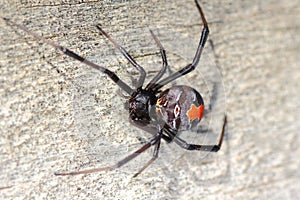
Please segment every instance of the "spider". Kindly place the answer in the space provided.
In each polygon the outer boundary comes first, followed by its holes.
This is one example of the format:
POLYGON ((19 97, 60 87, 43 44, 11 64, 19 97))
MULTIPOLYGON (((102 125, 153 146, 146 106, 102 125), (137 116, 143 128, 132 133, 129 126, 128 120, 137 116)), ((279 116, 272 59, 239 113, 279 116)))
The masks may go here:
POLYGON ((188 130, 197 125, 203 116, 204 112, 204 103, 200 94, 194 89, 185 85, 175 85, 163 91, 159 90, 167 84, 193 71, 198 64, 203 50, 209 34, 209 30, 207 22, 203 12, 197 0, 194 1, 202 19, 203 27, 200 40, 192 63, 165 78, 161 79, 166 71, 168 64, 165 50, 158 39, 150 29, 150 32, 157 46, 159 47, 163 65, 161 69, 147 85, 143 87, 146 75, 145 70, 131 57, 127 51, 112 38, 98 25, 96 26, 100 33, 106 37, 138 71, 140 75, 137 81, 136 88, 134 89, 124 82, 113 72, 88 60, 68 49, 42 37, 30 31, 26 28, 6 18, 3 18, 6 22, 21 29, 35 38, 44 42, 61 51, 65 54, 105 74, 123 90, 129 95, 128 103, 129 117, 130 123, 139 128, 153 135, 153 138, 133 153, 111 166, 109 166, 80 171, 66 172, 57 172, 54 174, 59 176, 70 175, 85 174, 116 169, 124 165, 154 145, 153 157, 133 176, 135 177, 143 171, 152 163, 157 159, 160 147, 161 139, 165 140, 167 143, 174 142, 185 150, 193 150, 213 152, 217 152, 221 147, 227 122, 227 118, 225 113, 221 134, 219 141, 216 145, 210 145, 190 144, 177 136, 177 133, 188 130))

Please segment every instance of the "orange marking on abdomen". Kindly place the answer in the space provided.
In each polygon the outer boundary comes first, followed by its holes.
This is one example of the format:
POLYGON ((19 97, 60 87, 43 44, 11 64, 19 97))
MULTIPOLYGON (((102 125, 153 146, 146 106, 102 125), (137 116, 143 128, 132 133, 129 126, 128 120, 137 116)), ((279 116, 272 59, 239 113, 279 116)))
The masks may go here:
POLYGON ((202 104, 198 106, 200 107, 196 107, 193 103, 191 107, 187 112, 187 115, 190 121, 193 121, 198 118, 199 122, 200 121, 203 115, 204 111, 204 105, 202 104))

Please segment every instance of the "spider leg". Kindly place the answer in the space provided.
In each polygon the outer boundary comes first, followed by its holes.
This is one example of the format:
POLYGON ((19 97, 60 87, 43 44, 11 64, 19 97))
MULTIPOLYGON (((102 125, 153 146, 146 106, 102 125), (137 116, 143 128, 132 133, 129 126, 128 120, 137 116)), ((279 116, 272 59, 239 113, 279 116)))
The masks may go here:
MULTIPOLYGON (((101 167, 102 168, 97 168, 86 170, 81 171, 65 172, 55 172, 55 175, 60 176, 73 175, 86 174, 104 171, 113 170, 119 168, 127 163, 145 151, 150 147, 157 144, 159 141, 160 143, 161 135, 159 134, 150 141, 144 145, 139 149, 133 153, 121 160, 115 164, 111 166, 101 167)), ((145 169, 149 164, 147 162, 145 169)), ((158 150, 159 147, 154 148, 158 150)), ((138 173, 139 173, 142 171, 140 170, 138 173)), ((134 175, 137 176, 138 174, 134 175)))
POLYGON ((133 94, 133 89, 132 89, 125 83, 113 72, 88 60, 70 50, 53 42, 42 37, 33 32, 32 32, 23 26, 16 23, 7 18, 1 18, 3 19, 10 24, 17 27, 32 36, 37 40, 40 40, 45 43, 53 47, 58 50, 59 50, 68 56, 69 56, 93 68, 98 70, 107 75, 121 88, 130 95, 133 94))
POLYGON ((14 187, 14 185, 10 185, 8 186, 0 187, 0 190, 8 189, 14 187))
MULTIPOLYGON (((157 128, 153 126, 149 125, 144 126, 146 125, 143 124, 138 122, 139 121, 135 121, 131 119, 128 121, 133 125, 140 129, 153 135, 153 136, 157 135, 157 128)), ((168 143, 172 142, 173 139, 168 135, 166 135, 162 133, 161 135, 162 139, 163 139, 168 143)))
POLYGON ((176 136, 173 141, 181 147, 187 150, 195 150, 202 151, 217 152, 221 148, 225 132, 225 130, 227 122, 227 117, 225 114, 224 119, 224 121, 220 138, 218 144, 214 145, 205 145, 189 144, 185 141, 176 136))
POLYGON ((170 142, 172 142, 176 136, 178 132, 170 129, 168 128, 164 128, 164 132, 166 132, 166 133, 170 139, 170 142))
POLYGON ((153 154, 153 156, 138 172, 132 177, 136 177, 143 171, 158 158, 159 149, 160 147, 160 143, 162 136, 162 130, 160 127, 158 132, 159 134, 158 136, 160 137, 156 140, 158 141, 156 142, 153 154))
POLYGON ((150 32, 152 36, 160 50, 161 58, 162 56, 163 65, 161 69, 158 73, 148 84, 145 89, 148 90, 152 89, 152 87, 154 87, 156 82, 162 77, 166 70, 168 66, 166 54, 166 52, 162 45, 156 36, 151 29, 150 32))
POLYGON ((206 42, 209 34, 209 30, 208 25, 203 12, 197 0, 195 0, 196 5, 199 11, 203 23, 203 27, 202 31, 201 36, 197 50, 193 60, 192 63, 187 65, 187 66, 180 70, 174 73, 160 81, 153 87, 153 90, 156 91, 158 90, 165 85, 174 80, 194 70, 198 64, 200 60, 201 55, 206 42))
POLYGON ((145 70, 139 65, 137 63, 129 54, 125 49, 121 46, 105 32, 100 26, 101 25, 96 25, 97 29, 111 42, 112 42, 116 49, 118 49, 127 60, 139 71, 140 75, 137 86, 137 88, 141 88, 145 80, 146 74, 145 70))

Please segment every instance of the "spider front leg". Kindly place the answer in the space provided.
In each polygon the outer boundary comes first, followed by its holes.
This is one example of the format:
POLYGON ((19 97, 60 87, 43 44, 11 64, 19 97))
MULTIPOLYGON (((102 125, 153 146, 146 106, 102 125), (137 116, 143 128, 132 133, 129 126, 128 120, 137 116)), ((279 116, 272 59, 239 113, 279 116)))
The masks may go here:
POLYGON ((7 18, 1 18, 4 20, 9 24, 18 28, 24 31, 28 34, 35 38, 37 40, 39 40, 47 44, 60 51, 66 55, 83 63, 105 74, 123 90, 129 95, 133 94, 134 90, 130 87, 118 77, 115 73, 104 67, 100 66, 96 64, 77 54, 69 49, 64 47, 44 38, 29 30, 25 27, 14 22, 7 18))
POLYGON ((187 65, 187 66, 171 75, 168 77, 160 81, 153 87, 153 91, 157 91, 158 90, 165 85, 178 78, 194 70, 198 64, 200 60, 201 55, 203 50, 209 34, 209 30, 207 22, 203 12, 197 0, 195 0, 196 5, 200 14, 203 23, 203 27, 202 31, 201 36, 197 50, 193 60, 192 63, 187 65))
POLYGON ((167 57, 166 56, 166 52, 164 48, 156 36, 151 29, 150 32, 152 36, 160 50, 161 58, 162 56, 163 65, 161 69, 157 75, 149 82, 145 89, 147 90, 151 90, 155 85, 155 84, 163 75, 168 67, 167 57))
POLYGON ((106 38, 112 42, 116 49, 118 49, 127 60, 139 71, 140 75, 137 85, 137 89, 142 87, 145 80, 146 74, 145 70, 132 58, 126 50, 113 39, 99 26, 101 25, 96 25, 97 28, 106 38))

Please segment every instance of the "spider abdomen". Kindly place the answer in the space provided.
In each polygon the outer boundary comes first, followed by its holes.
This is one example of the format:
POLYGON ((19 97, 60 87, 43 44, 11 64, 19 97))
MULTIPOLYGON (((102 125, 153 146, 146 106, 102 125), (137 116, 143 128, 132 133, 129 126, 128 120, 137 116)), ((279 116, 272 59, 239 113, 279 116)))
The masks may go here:
POLYGON ((156 103, 156 112, 159 118, 163 120, 167 126, 174 130, 182 131, 187 130, 199 123, 203 115, 204 111, 204 103, 202 98, 200 94, 194 89, 188 86, 174 86, 168 89, 167 89, 160 94, 156 103))

